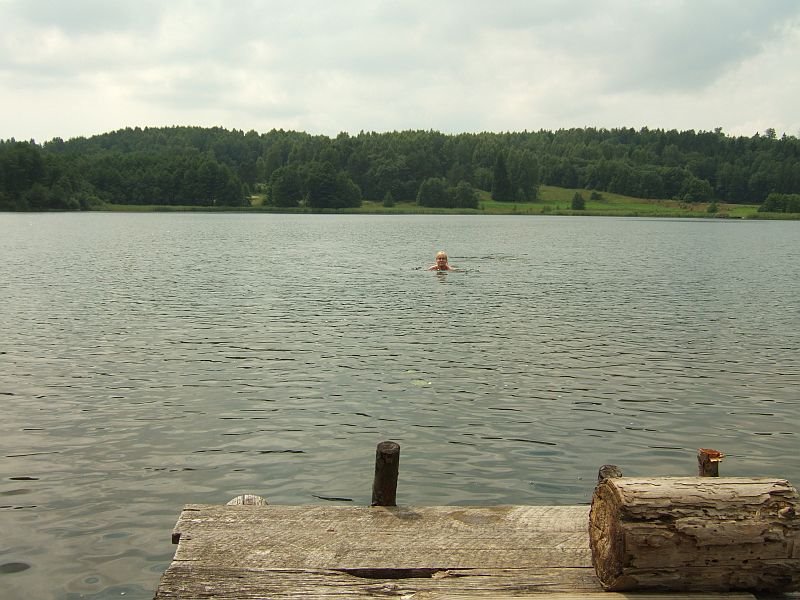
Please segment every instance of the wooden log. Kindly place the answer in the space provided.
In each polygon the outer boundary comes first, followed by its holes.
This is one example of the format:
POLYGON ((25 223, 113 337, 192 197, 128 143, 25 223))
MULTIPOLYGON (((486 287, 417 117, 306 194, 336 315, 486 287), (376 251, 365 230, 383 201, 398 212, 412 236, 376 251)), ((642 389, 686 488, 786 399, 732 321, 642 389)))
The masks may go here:
POLYGON ((400 446, 394 442, 385 441, 378 444, 376 451, 375 470, 372 493, 372 506, 396 506, 396 492, 398 476, 400 446))
POLYGON ((800 495, 786 480, 759 478, 623 478, 604 478, 595 489, 590 514, 590 543, 593 564, 603 588, 613 591, 647 590, 654 591, 727 591, 784 592, 800 589, 800 495))

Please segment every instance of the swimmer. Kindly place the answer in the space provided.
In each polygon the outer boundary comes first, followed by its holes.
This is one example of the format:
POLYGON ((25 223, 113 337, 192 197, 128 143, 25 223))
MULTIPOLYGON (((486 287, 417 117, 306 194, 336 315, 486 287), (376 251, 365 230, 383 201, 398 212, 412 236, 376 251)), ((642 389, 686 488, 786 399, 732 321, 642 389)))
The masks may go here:
POLYGON ((428 269, 430 271, 441 271, 456 270, 454 266, 449 265, 447 253, 443 251, 439 251, 435 257, 435 264, 430 266, 428 269))

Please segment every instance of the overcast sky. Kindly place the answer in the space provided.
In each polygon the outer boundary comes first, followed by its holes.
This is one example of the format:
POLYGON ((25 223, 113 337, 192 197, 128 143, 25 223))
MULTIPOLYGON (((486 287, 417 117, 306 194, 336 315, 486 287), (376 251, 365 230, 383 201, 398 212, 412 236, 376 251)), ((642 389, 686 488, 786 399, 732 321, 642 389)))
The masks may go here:
POLYGON ((712 130, 719 126, 728 134, 749 136, 769 128, 800 137, 800 0, 233 0, 0 0, 0 139, 37 140, 86 136, 126 127, 184 125, 213 126, 265 132, 277 127, 333 136, 340 132, 432 129, 449 133, 594 127, 619 127, 712 130))

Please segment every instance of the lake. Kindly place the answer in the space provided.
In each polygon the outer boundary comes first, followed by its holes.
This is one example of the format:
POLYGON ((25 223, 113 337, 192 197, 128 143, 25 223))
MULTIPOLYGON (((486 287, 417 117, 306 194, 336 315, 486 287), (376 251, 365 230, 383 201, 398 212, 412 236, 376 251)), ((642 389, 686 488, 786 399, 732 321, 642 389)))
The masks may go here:
POLYGON ((800 413, 800 222, 549 217, 89 213, 85 214, 0 214, 0 387, 3 475, 0 484, 0 587, 8 598, 150 598, 174 551, 169 535, 184 503, 223 503, 239 493, 257 493, 278 504, 369 504, 376 443, 391 439, 401 444, 399 504, 587 504, 601 464, 616 463, 629 475, 694 475, 699 446, 724 451, 723 475, 785 477, 798 486, 800 413), (462 272, 435 273, 424 270, 440 248, 462 272))

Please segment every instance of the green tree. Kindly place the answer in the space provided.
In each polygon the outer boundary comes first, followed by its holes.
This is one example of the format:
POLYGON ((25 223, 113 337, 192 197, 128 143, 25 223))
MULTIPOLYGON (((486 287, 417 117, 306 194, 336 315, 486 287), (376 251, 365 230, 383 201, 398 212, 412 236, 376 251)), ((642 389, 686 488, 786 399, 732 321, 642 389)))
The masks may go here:
POLYGON ((38 182, 34 184, 22 194, 22 204, 33 210, 43 210, 51 207, 51 196, 49 188, 48 188, 38 182))
POLYGON ((713 195, 713 189, 708 181, 699 179, 695 177, 691 177, 686 183, 682 191, 684 201, 689 202, 705 202, 711 200, 713 195))
POLYGON ((364 193, 369 198, 381 198, 388 192, 392 192, 393 196, 402 194, 403 183, 408 177, 408 169, 405 156, 376 156, 371 160, 371 164, 364 176, 365 188, 364 193))
POLYGON ((529 150, 511 150, 508 157, 507 166, 510 188, 514 194, 514 200, 521 202, 530 202, 536 200, 538 195, 539 179, 539 166, 536 158, 529 150))
POLYGON ((517 196, 511 182, 503 153, 499 152, 495 160, 491 194, 492 199, 499 201, 514 201, 517 196))
POLYGON ((305 183, 309 207, 315 210, 335 208, 337 203, 337 174, 332 164, 327 162, 323 163, 317 162, 312 162, 307 165, 305 183))
POLYGON ((572 210, 584 210, 586 205, 585 200, 580 192, 576 191, 572 198, 571 205, 572 210))
POLYGON ((277 207, 298 207, 303 197, 303 191, 301 178, 296 166, 292 165, 277 168, 271 175, 268 190, 268 203, 277 207))
POLYGON ((0 182, 4 191, 12 197, 19 197, 37 183, 44 185, 46 176, 45 160, 39 147, 33 144, 21 142, 11 142, 0 147, 0 182))
POLYGON ((336 176, 336 190, 335 199, 332 205, 333 208, 356 208, 362 205, 362 196, 360 188, 352 180, 348 174, 344 171, 339 171, 336 176))
POLYGON ((306 165, 305 178, 305 188, 309 207, 315 210, 328 209, 336 209, 360 206, 362 199, 361 190, 345 171, 336 171, 335 167, 329 162, 321 162, 315 161, 306 165))
POLYGON ((263 181, 268 181, 274 171, 288 162, 288 149, 283 141, 275 141, 265 149, 264 154, 257 161, 257 175, 263 181))
POLYGON ((417 202, 420 206, 431 207, 451 207, 452 203, 452 199, 448 189, 447 183, 444 178, 427 178, 420 185, 417 196, 417 202))
POLYGON ((455 187, 450 188, 449 192, 453 199, 452 204, 456 207, 477 209, 479 204, 478 194, 471 184, 465 181, 460 181, 455 187))

